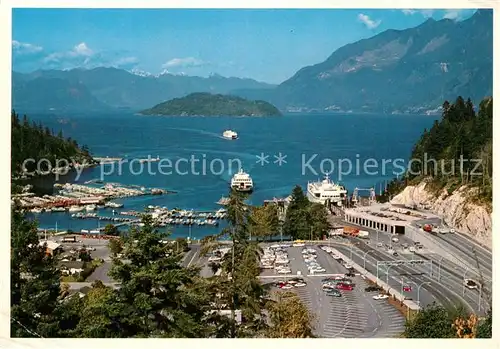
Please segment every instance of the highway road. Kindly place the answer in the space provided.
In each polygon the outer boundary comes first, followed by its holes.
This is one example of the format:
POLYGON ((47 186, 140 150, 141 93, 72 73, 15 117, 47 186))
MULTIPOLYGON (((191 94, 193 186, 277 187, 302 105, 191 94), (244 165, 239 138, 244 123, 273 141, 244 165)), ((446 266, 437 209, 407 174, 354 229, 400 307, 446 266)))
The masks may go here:
MULTIPOLYGON (((484 279, 491 282, 492 276, 492 252, 488 249, 478 243, 471 238, 459 233, 449 234, 432 234, 431 237, 444 247, 448 251, 457 258, 465 262, 471 269, 471 273, 475 274, 478 278, 481 273, 484 279)), ((413 222, 412 226, 417 227, 417 224, 423 225, 427 223, 436 225, 441 223, 439 219, 428 219, 413 222)))
MULTIPOLYGON (((376 261, 383 261, 408 260, 414 259, 433 260, 433 267, 432 274, 429 266, 394 266, 389 269, 389 284, 401 290, 401 279, 403 276, 403 284, 408 284, 412 286, 411 298, 416 301, 417 300, 416 289, 417 285, 422 285, 420 291, 420 300, 422 305, 426 305, 436 301, 448 307, 456 306, 461 303, 467 306, 470 310, 481 313, 484 313, 488 306, 486 297, 481 297, 481 310, 479 310, 479 292, 476 290, 470 290, 463 287, 463 272, 451 263, 445 260, 441 261, 441 270, 438 274, 439 256, 426 252, 417 255, 400 253, 398 257, 391 256, 383 249, 378 249, 366 244, 361 243, 353 247, 353 260, 358 264, 363 265, 363 258, 366 252, 370 251, 366 256, 366 269, 376 275, 376 261), (436 280, 440 273, 440 281, 436 280), (423 274, 421 275, 411 275, 413 274, 423 274)), ((343 245, 339 245, 339 250, 346 255, 350 256, 350 248, 343 245)), ((379 269, 379 276, 386 277, 385 267, 379 269)), ((358 239, 350 239, 355 245, 358 239)))

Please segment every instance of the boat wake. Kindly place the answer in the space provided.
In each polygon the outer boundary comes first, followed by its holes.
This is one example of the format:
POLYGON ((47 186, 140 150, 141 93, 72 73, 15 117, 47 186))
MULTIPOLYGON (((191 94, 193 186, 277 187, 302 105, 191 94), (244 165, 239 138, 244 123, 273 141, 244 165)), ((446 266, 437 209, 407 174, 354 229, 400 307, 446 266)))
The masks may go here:
POLYGON ((198 129, 186 128, 168 128, 166 129, 174 130, 183 131, 201 134, 210 136, 221 139, 226 139, 223 137, 219 134, 212 132, 202 130, 198 129))

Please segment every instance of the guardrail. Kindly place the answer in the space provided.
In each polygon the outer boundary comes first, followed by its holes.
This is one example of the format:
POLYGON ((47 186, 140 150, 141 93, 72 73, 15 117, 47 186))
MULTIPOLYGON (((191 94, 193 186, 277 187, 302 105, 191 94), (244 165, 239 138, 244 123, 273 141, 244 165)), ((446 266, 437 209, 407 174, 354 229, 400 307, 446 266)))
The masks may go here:
POLYGON ((406 299, 406 297, 395 289, 375 276, 343 254, 339 251, 334 248, 331 249, 335 251, 335 254, 339 255, 343 260, 352 265, 353 268, 370 281, 374 282, 383 289, 385 292, 394 297, 405 305, 407 309, 407 318, 411 317, 410 316, 410 311, 414 312, 418 312, 421 307, 414 302, 410 300, 406 299))

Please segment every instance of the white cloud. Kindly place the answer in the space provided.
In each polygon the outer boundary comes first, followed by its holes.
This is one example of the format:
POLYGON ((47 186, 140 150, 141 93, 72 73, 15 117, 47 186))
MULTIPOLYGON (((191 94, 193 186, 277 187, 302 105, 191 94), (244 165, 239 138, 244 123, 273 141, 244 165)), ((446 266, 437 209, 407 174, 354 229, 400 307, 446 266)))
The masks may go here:
POLYGON ((92 56, 94 52, 87 46, 85 42, 82 42, 74 47, 72 51, 71 52, 70 50, 71 54, 79 56, 92 56))
POLYGON ((31 54, 40 52, 44 49, 40 46, 34 45, 35 44, 25 43, 20 42, 13 39, 12 44, 12 49, 14 53, 21 54, 31 54))
POLYGON ((374 29, 378 27, 381 23, 381 20, 372 20, 369 16, 362 13, 361 12, 358 16, 358 20, 364 24, 368 29, 374 29))
POLYGON ((203 66, 208 64, 208 62, 203 61, 199 59, 192 57, 188 57, 184 58, 174 58, 170 60, 162 65, 162 68, 178 68, 182 67, 185 68, 194 67, 198 67, 203 66))
POLYGON ((44 58, 44 62, 59 62, 62 60, 73 59, 77 59, 85 57, 84 64, 88 63, 90 61, 90 57, 94 56, 94 51, 87 46, 85 41, 74 46, 72 50, 63 52, 55 52, 50 54, 44 58))
POLYGON ((411 9, 402 9, 404 10, 400 10, 404 13, 402 14, 408 15, 412 15, 416 13, 418 11, 411 9))

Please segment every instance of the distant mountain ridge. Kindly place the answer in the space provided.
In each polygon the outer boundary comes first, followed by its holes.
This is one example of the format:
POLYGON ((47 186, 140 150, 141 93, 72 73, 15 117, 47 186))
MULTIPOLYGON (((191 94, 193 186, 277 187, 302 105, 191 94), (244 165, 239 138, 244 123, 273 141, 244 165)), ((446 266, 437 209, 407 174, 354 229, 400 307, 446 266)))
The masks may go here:
POLYGON ((283 109, 301 111, 316 110, 368 112, 417 113, 434 109, 440 106, 445 99, 454 99, 458 95, 470 97, 477 103, 484 97, 492 94, 493 44, 493 10, 479 10, 467 20, 456 22, 448 19, 438 20, 430 19, 416 27, 403 30, 388 30, 370 38, 361 40, 341 47, 322 63, 302 68, 293 76, 279 85, 273 91, 260 91, 256 89, 234 91, 239 95, 249 98, 266 100, 283 109))
POLYGON ((226 94, 238 89, 267 89, 275 86, 249 79, 212 75, 206 78, 202 77, 170 74, 165 73, 154 76, 145 72, 136 71, 132 72, 115 68, 100 67, 95 69, 49 70, 40 70, 25 74, 16 72, 12 73, 12 100, 14 109, 27 110, 80 110, 85 111, 123 109, 138 111, 172 98, 182 97, 194 92, 206 92, 226 94))
POLYGON ((140 71, 130 72, 115 68, 75 69, 67 71, 54 70, 38 71, 27 74, 13 72, 13 107, 22 109, 61 110, 79 109, 84 110, 129 109, 135 111, 142 110, 170 99, 183 97, 195 92, 205 92, 215 94, 230 94, 253 100, 264 100, 285 111, 317 111, 399 113, 422 113, 437 112, 443 101, 456 99, 457 94, 469 98, 477 104, 485 97, 493 94, 493 10, 479 10, 467 20, 457 22, 447 19, 437 21, 430 19, 416 27, 403 30, 387 30, 370 38, 361 40, 341 47, 323 62, 300 69, 289 79, 276 86, 249 79, 223 77, 219 75, 213 75, 206 78, 193 76, 177 75, 165 72, 156 76, 140 71))

